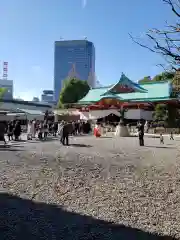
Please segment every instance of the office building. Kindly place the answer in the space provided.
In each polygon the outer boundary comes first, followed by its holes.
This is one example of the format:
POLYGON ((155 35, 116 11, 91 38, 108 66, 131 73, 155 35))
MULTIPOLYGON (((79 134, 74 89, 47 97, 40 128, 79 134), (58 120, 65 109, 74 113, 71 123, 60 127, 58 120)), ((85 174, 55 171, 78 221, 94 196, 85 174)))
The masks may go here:
POLYGON ((39 102, 39 98, 37 97, 33 97, 32 101, 35 102, 39 102))
POLYGON ((41 102, 52 103, 54 102, 54 91, 52 90, 44 90, 42 95, 41 96, 41 102))
POLYGON ((59 94, 63 86, 63 81, 69 77, 76 77, 79 79, 88 81, 90 87, 94 87, 95 83, 95 78, 93 77, 95 74, 95 48, 92 42, 90 42, 86 40, 72 40, 70 41, 56 41, 55 43, 54 62, 54 98, 56 102, 57 102, 59 98, 59 94))
POLYGON ((3 96, 4 101, 5 100, 9 100, 13 99, 13 80, 8 80, 0 79, 0 88, 5 88, 6 90, 3 96))

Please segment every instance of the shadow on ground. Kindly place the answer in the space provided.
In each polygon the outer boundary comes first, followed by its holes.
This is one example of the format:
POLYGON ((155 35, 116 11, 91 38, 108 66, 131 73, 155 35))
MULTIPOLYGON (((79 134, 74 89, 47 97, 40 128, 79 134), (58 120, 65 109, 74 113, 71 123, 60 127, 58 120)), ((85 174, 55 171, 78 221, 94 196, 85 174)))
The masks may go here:
POLYGON ((69 144, 69 146, 76 147, 80 147, 89 148, 93 147, 91 145, 81 144, 69 144))
POLYGON ((9 144, 5 145, 3 144, 1 145, 0 143, 0 152, 3 151, 1 152, 6 151, 15 151, 13 152, 19 151, 23 151, 23 148, 22 150, 23 146, 17 145, 7 145, 9 144))
POLYGON ((175 149, 177 147, 171 147, 173 146, 169 147, 171 146, 155 146, 145 145, 145 147, 151 148, 164 149, 175 149))
POLYGON ((99 138, 114 138, 111 136, 102 136, 99 138))
POLYGON ((87 239, 91 240, 95 239, 110 240, 118 240, 122 239, 133 240, 172 240, 175 238, 167 237, 162 237, 155 235, 136 229, 99 220, 86 216, 65 211, 62 208, 55 205, 50 205, 43 203, 37 203, 32 201, 19 198, 5 193, 0 193, 0 240, 11 239, 15 239, 22 240, 26 239, 31 240, 40 240, 49 239, 59 240, 57 239, 70 240, 87 239))
POLYGON ((11 142, 16 143, 20 142, 18 143, 24 143, 28 141, 26 139, 22 140, 24 139, 20 139, 18 140, 12 140, 11 142))
POLYGON ((48 137, 45 139, 39 140, 45 142, 56 141, 60 139, 57 137, 48 137))

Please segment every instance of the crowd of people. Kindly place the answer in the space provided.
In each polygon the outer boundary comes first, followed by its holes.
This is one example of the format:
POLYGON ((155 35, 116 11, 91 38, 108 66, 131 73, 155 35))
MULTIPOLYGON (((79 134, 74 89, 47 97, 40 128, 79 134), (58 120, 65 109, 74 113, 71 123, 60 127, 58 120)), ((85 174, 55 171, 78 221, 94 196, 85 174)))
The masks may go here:
POLYGON ((28 122, 27 131, 27 138, 28 140, 32 140, 32 139, 37 137, 38 138, 41 140, 43 139, 47 139, 48 135, 50 134, 54 136, 56 136, 58 128, 58 123, 51 121, 52 122, 44 121, 39 121, 35 119, 33 120, 28 122))
MULTIPOLYGON (((37 139, 42 140, 46 140, 48 136, 52 136, 56 137, 57 135, 60 136, 60 142, 64 145, 68 145, 69 143, 69 135, 74 135, 74 136, 83 134, 87 134, 91 132, 91 124, 87 121, 74 121, 68 122, 62 121, 58 122, 43 120, 45 121, 40 121, 35 119, 31 121, 28 121, 27 126, 27 140, 37 139)), ((5 135, 7 135, 9 141, 15 140, 16 141, 20 140, 20 139, 22 132, 22 127, 20 121, 16 120, 14 120, 5 124, 1 122, 0 125, 0 141, 4 141, 5 145, 7 143, 6 140, 5 135)))
MULTIPOLYGON (((69 135, 75 136, 84 134, 88 134, 92 131, 92 127, 89 121, 80 121, 82 120, 68 122, 62 121, 57 122, 44 120, 45 121, 39 121, 35 119, 31 121, 28 121, 27 128, 27 140, 31 140, 37 138, 40 140, 46 140, 49 135, 56 137, 58 134, 60 141, 63 145, 69 145, 69 135)), ((22 133, 22 128, 21 124, 19 120, 15 120, 10 122, 6 125, 0 122, 0 141, 4 141, 5 145, 6 143, 5 135, 7 135, 9 141, 13 140, 18 141, 22 133)), ((141 119, 137 124, 136 128, 137 128, 139 140, 139 145, 144 147, 144 132, 148 132, 148 125, 141 119)), ((97 122, 93 129, 93 133, 95 137, 101 137, 107 130, 102 123, 97 122)), ((163 144, 164 142, 164 138, 162 134, 160 134, 160 143, 163 144)), ((172 140, 174 140, 172 131, 169 138, 172 140)))
MULTIPOLYGON (((91 126, 89 122, 79 121, 74 121, 68 122, 62 121, 58 122, 48 121, 42 121, 32 120, 34 121, 29 121, 28 126, 27 132, 28 140, 30 140, 36 137, 37 137, 40 139, 46 139, 48 135, 57 136, 57 134, 61 136, 61 138, 62 140, 64 135, 66 139, 69 135, 77 135, 82 133, 86 133, 88 134, 91 130, 91 126)), ((62 142, 64 143, 64 139, 62 142)))
POLYGON ((13 140, 17 141, 18 140, 20 136, 22 131, 20 121, 16 120, 9 122, 6 126, 5 124, 1 122, 0 125, 0 141, 4 141, 5 145, 6 143, 5 134, 7 134, 9 141, 13 140))

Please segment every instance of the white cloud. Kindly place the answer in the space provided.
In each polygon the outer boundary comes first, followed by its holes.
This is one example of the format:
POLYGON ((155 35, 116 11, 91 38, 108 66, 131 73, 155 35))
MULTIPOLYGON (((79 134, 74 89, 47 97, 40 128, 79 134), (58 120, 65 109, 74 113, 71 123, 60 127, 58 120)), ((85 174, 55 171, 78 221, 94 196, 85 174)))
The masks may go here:
POLYGON ((87 4, 87 0, 82 0, 82 8, 85 8, 87 4))

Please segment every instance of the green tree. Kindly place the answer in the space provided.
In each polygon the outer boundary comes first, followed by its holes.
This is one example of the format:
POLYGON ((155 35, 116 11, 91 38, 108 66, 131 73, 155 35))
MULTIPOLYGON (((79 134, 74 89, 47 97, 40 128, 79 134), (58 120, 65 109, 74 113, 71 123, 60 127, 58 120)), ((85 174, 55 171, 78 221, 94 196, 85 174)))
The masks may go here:
POLYGON ((163 81, 162 74, 159 74, 155 76, 154 77, 152 80, 154 82, 156 82, 163 81))
POLYGON ((175 72, 171 71, 167 71, 163 72, 159 74, 158 74, 151 79, 151 77, 149 76, 147 76, 137 82, 141 84, 142 83, 156 82, 169 80, 173 80, 174 76, 175 76, 175 72))
POLYGON ((162 73, 155 76, 152 80, 153 82, 157 82, 162 81, 171 80, 172 81, 175 75, 175 72, 162 72, 162 73))
POLYGON ((168 104, 167 107, 168 115, 167 124, 168 122, 168 127, 172 127, 172 128, 177 126, 178 118, 179 120, 179 115, 178 108, 175 107, 175 106, 168 104))
POLYGON ((167 105, 165 104, 157 104, 155 108, 155 110, 153 116, 154 120, 158 122, 167 122, 168 118, 168 112, 167 105))
POLYGON ((175 75, 175 71, 168 71, 164 72, 160 75, 162 75, 162 79, 165 80, 173 80, 173 79, 175 75))
POLYGON ((150 76, 147 76, 137 82, 140 84, 143 83, 148 83, 152 81, 150 76))
POLYGON ((176 127, 177 123, 177 121, 179 117, 178 109, 173 106, 169 104, 157 104, 155 108, 155 110, 153 116, 154 120, 160 124, 161 123, 167 126, 168 127, 176 127))
POLYGON ((179 96, 180 92, 180 71, 176 71, 176 72, 172 80, 172 88, 171 97, 173 98, 177 98, 179 96))
POLYGON ((4 88, 0 88, 0 99, 2 99, 6 91, 6 89, 4 88))
POLYGON ((0 88, 0 107, 2 103, 1 100, 2 100, 4 95, 6 91, 6 88, 0 88))
POLYGON ((64 81, 64 85, 60 93, 59 101, 58 103, 58 107, 61 108, 65 105, 69 104, 76 103, 86 95, 90 89, 89 85, 88 85, 87 81, 84 81, 74 78, 67 80, 64 81))

